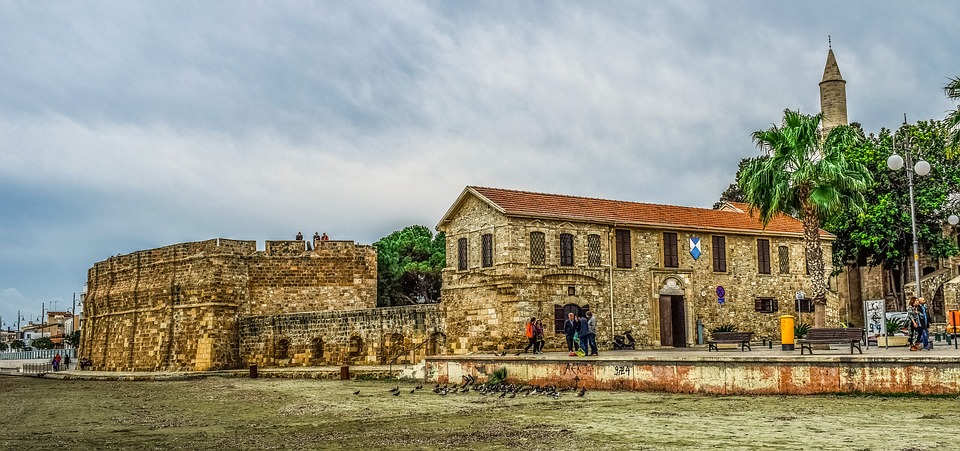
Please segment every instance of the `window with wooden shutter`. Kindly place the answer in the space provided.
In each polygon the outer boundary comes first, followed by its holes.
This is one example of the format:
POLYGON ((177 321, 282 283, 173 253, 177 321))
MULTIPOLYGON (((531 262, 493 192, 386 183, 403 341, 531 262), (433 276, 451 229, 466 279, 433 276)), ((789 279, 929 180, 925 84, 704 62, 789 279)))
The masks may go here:
POLYGON ((482 242, 482 267, 489 267, 493 266, 493 251, 492 234, 484 234, 481 236, 482 242))
POLYGON ((779 270, 780 274, 790 274, 789 263, 789 248, 786 246, 778 246, 778 252, 779 270))
POLYGON ((562 233, 560 236, 560 266, 574 266, 574 238, 572 234, 562 233))
POLYGON ((596 234, 591 234, 587 236, 588 258, 588 266, 595 267, 599 267, 601 264, 601 236, 596 234))
POLYGON ((679 266, 679 258, 677 237, 677 233, 665 232, 663 234, 663 257, 664 267, 668 267, 675 268, 679 266))
POLYGON ((755 311, 763 313, 774 313, 778 311, 778 300, 775 298, 755 298, 755 311))
POLYGON ((814 304, 812 299, 797 299, 795 305, 797 313, 811 313, 815 311, 814 304))
POLYGON ((713 236, 712 239, 712 249, 711 249, 713 261, 713 271, 718 272, 727 272, 726 263, 726 253, 725 236, 713 236))
POLYGON ((459 238, 458 241, 458 270, 466 270, 468 266, 467 253, 467 238, 459 238))
POLYGON ((758 272, 762 274, 770 274, 771 269, 770 266, 770 245, 769 240, 763 239, 757 239, 758 261, 758 272))
POLYGON ((531 265, 545 265, 546 256, 545 253, 545 233, 536 231, 530 233, 530 251, 531 265))
POLYGON ((616 230, 616 263, 618 268, 632 268, 631 245, 631 234, 629 230, 616 230))

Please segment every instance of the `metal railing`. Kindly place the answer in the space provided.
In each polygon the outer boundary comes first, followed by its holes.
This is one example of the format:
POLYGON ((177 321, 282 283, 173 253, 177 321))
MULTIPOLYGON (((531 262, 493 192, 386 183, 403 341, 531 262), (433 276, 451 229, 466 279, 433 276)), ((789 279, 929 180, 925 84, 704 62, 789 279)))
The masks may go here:
POLYGON ((21 373, 26 374, 41 374, 51 372, 53 372, 53 368, 52 364, 48 363, 28 363, 22 365, 21 373))
POLYGON ((26 351, 0 352, 0 360, 21 360, 44 359, 48 359, 52 360, 57 353, 60 353, 61 357, 69 356, 72 360, 76 358, 76 348, 70 348, 68 349, 54 349, 40 350, 26 351))

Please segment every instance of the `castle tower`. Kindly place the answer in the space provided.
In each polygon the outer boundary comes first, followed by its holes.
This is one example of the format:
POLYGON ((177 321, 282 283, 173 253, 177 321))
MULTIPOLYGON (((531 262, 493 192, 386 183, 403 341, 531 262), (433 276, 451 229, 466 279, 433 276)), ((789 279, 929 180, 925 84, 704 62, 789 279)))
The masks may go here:
POLYGON ((824 136, 837 125, 848 125, 845 86, 845 81, 842 77, 832 49, 832 43, 827 56, 826 63, 822 80, 819 84, 820 88, 820 93, 821 111, 823 114, 823 128, 824 136))

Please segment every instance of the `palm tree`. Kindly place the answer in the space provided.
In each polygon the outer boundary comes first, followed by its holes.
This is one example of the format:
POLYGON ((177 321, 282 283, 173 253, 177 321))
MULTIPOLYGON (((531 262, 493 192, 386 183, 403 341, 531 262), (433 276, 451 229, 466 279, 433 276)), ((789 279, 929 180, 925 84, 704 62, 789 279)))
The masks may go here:
POLYGON ((813 290, 815 307, 814 326, 824 327, 827 284, 820 235, 820 226, 831 215, 843 209, 859 210, 863 200, 862 192, 872 183, 871 173, 862 165, 845 159, 844 150, 861 142, 863 137, 853 128, 843 125, 833 128, 826 137, 822 136, 820 126, 823 118, 822 114, 811 116, 787 109, 780 127, 773 125, 770 129, 757 131, 752 134, 753 141, 767 154, 753 161, 743 169, 738 180, 751 213, 758 211, 761 222, 766 226, 778 214, 794 215, 803 223, 805 250, 813 290))
MULTIPOLYGON (((952 111, 948 111, 945 121, 950 131, 950 151, 948 155, 953 156, 957 155, 960 150, 960 106, 952 111)), ((944 89, 946 96, 952 100, 960 101, 960 76, 951 79, 944 89)))

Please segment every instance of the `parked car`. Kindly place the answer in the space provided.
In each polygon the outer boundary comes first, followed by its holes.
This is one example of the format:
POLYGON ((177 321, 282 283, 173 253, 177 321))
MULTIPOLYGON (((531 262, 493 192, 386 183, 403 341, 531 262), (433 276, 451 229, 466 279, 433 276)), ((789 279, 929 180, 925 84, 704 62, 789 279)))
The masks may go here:
POLYGON ((34 349, 30 346, 25 346, 20 350, 23 351, 31 351, 34 349))

